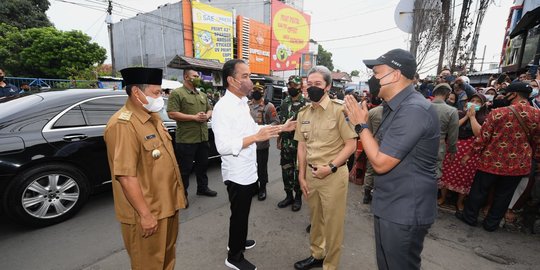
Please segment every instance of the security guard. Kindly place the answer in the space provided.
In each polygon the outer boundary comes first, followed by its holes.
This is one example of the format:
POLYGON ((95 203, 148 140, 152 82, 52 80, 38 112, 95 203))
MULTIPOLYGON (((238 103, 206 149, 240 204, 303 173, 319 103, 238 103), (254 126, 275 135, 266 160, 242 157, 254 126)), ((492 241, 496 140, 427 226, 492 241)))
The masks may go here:
POLYGON ((349 173, 346 164, 347 158, 356 150, 356 139, 357 135, 350 124, 345 119, 343 102, 339 100, 330 100, 328 93, 331 86, 331 72, 325 66, 316 66, 309 71, 307 80, 309 97, 311 105, 306 106, 299 111, 294 139, 298 141, 299 184, 310 208, 311 222, 310 242, 311 256, 294 264, 295 269, 309 269, 322 266, 326 270, 334 270, 339 268, 340 255, 343 236, 349 173))
MULTIPOLYGON (((281 155, 280 164, 282 168, 282 177, 286 194, 286 198, 278 203, 278 208, 284 208, 292 204, 292 211, 300 211, 302 203, 301 197, 302 195, 298 181, 297 147, 297 143, 294 139, 294 132, 282 132, 278 138, 277 145, 281 155), (295 197, 293 197, 293 189, 295 193, 295 197)), ((306 105, 306 100, 301 93, 302 91, 302 81, 300 77, 296 75, 290 75, 288 82, 288 96, 281 103, 279 115, 282 124, 291 118, 296 119, 299 110, 306 105)))
POLYGON ((107 147, 108 159, 111 171, 116 217, 120 221, 124 243, 131 260, 131 270, 175 269, 175 251, 179 222, 178 210, 185 207, 185 196, 180 171, 177 164, 172 144, 172 139, 165 128, 159 114, 164 104, 161 93, 162 69, 136 67, 121 70, 128 96, 125 106, 113 115, 106 126, 104 137, 107 147))

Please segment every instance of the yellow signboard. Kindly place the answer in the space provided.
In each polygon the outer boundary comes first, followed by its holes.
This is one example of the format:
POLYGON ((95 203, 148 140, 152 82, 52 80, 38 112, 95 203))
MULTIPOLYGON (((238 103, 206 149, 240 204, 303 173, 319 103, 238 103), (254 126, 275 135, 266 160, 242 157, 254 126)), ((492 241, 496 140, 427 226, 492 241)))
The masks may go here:
POLYGON ((193 1, 192 4, 193 28, 194 56, 196 58, 218 60, 223 63, 229 60, 233 59, 233 22, 232 13, 227 11, 197 2, 193 1))

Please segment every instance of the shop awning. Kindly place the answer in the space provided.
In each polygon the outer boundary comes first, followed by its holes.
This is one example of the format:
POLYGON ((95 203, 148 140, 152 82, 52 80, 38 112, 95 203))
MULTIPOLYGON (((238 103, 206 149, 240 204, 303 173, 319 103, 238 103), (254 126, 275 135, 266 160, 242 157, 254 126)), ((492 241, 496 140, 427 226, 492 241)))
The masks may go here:
POLYGON ((521 34, 526 32, 533 27, 539 24, 540 24, 540 7, 535 8, 535 9, 528 12, 523 16, 514 29, 510 34, 510 38, 513 38, 521 34))
POLYGON ((182 56, 176 55, 167 66, 171 68, 181 69, 185 69, 190 68, 199 71, 221 71, 224 65, 218 61, 212 60, 192 58, 193 57, 182 56))

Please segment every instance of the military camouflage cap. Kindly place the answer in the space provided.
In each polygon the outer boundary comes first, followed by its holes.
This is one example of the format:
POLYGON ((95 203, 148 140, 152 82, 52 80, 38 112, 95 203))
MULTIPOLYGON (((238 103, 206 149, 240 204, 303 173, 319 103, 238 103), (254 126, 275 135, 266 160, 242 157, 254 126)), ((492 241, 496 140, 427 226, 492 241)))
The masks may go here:
POLYGON ((253 86, 253 90, 257 90, 262 91, 264 90, 264 85, 262 85, 258 82, 256 82, 253 86))
POLYGON ((291 75, 288 80, 289 83, 293 83, 299 85, 302 83, 302 78, 301 80, 300 76, 295 75, 291 75))

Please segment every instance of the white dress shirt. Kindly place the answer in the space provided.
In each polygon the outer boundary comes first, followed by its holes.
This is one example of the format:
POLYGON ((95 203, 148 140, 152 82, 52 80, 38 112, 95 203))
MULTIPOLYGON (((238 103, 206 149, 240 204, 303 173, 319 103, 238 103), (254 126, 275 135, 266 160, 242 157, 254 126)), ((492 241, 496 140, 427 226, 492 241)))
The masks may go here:
POLYGON ((239 98, 228 90, 225 94, 217 103, 213 109, 212 120, 211 124, 215 139, 215 143, 218 151, 221 155, 222 163, 222 175, 223 181, 231 181, 243 185, 248 185, 257 182, 256 144, 254 143, 245 148, 242 148, 244 138, 256 134, 260 128, 256 123, 251 116, 247 97, 239 98))

